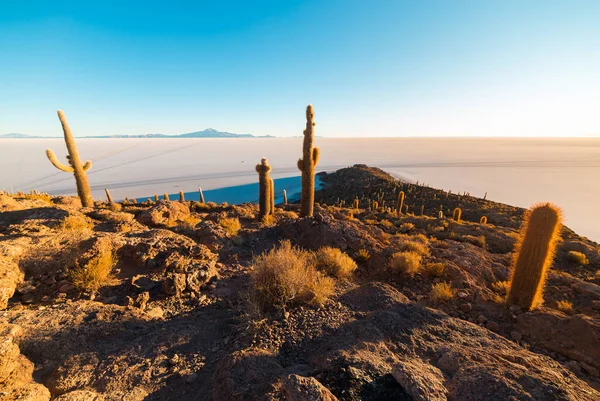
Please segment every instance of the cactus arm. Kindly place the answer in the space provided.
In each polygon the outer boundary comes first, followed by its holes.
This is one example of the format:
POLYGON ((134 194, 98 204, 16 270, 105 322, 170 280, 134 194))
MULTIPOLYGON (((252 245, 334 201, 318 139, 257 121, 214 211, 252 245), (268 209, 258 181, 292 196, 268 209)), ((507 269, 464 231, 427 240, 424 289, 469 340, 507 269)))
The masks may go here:
POLYGON ((316 166, 318 163, 320 156, 320 149, 318 148, 313 148, 312 157, 313 166, 316 166))
POLYGON ((83 170, 86 171, 88 171, 92 166, 92 162, 90 161, 86 161, 86 162, 83 166, 83 170))
POLYGON ((303 171, 304 169, 304 164, 303 159, 299 159, 297 163, 297 166, 300 171, 303 171))
POLYGON ((46 154, 50 162, 58 169, 65 172, 74 172, 74 168, 72 166, 68 166, 63 164, 59 162, 54 153, 51 149, 46 149, 46 154))

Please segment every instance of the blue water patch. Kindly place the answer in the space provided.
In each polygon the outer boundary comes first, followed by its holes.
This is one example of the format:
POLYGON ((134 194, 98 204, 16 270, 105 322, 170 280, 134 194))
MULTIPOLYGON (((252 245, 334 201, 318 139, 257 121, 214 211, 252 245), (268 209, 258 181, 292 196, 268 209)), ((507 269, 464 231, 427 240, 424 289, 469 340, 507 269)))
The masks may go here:
MULTIPOLYGON (((254 203, 258 203, 259 197, 259 185, 257 181, 255 183, 226 187, 203 191, 205 202, 210 202, 221 203, 226 202, 229 204, 254 203)), ((274 179, 275 191, 275 204, 283 203, 283 189, 287 192, 288 201, 292 203, 300 200, 301 190, 301 176, 290 177, 274 179)), ((186 201, 199 201, 199 191, 183 193, 186 201)), ((323 185, 319 177, 315 175, 315 188, 320 189, 323 185)), ((168 194, 171 200, 179 200, 179 193, 168 194)), ((154 196, 137 198, 137 202, 142 202, 148 199, 154 200, 154 196)))

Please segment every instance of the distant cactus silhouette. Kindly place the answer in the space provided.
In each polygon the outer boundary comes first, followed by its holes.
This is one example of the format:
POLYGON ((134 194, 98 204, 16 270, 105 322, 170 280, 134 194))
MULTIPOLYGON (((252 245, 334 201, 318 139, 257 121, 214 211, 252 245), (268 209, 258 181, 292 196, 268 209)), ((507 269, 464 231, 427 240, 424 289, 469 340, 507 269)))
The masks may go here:
POLYGON ((131 201, 132 204, 136 204, 137 202, 136 198, 133 198, 131 201))
POLYGON ((483 199, 486 200, 487 196, 487 192, 485 192, 483 199))
POLYGON ((275 210, 275 199, 274 180, 272 179, 270 179, 270 214, 273 215, 274 215, 275 210))
POLYGON ((64 113, 60 110, 57 111, 61 123, 68 152, 67 158, 69 165, 65 165, 59 162, 51 148, 46 150, 46 154, 51 163, 60 170, 66 172, 73 172, 75 177, 76 182, 77 192, 83 207, 93 207, 94 204, 86 173, 92 166, 91 162, 87 161, 83 165, 81 160, 73 137, 64 113))
POLYGON ((397 213, 400 214, 401 214, 403 208, 404 198, 405 200, 405 195, 403 191, 400 191, 398 196, 397 205, 397 213))
POLYGON ((379 207, 379 206, 377 201, 373 201, 372 204, 372 210, 377 211, 379 207))
POLYGON ((423 216, 424 214, 424 205, 421 205, 420 215, 423 216))
POLYGON ((163 196, 164 200, 168 201, 169 199, 169 195, 166 193, 165 192, 163 196))
POLYGON ((454 209, 453 214, 453 219, 458 222, 460 222, 461 218, 462 210, 458 207, 454 209))
POLYGON ((272 198, 271 197, 271 181, 269 173, 271 171, 271 167, 268 163, 267 158, 262 158, 261 163, 256 165, 255 169, 259 175, 259 217, 262 219, 271 213, 271 207, 270 203, 272 198))
POLYGON ((108 189, 109 188, 105 188, 105 192, 107 197, 107 200, 109 204, 114 204, 113 199, 108 189))
POLYGON ((155 193, 154 198, 155 202, 158 202, 159 200, 159 196, 156 194, 155 193))
POLYGON ((185 202, 185 198, 184 193, 185 192, 181 191, 179 193, 179 199, 181 203, 185 202))
POLYGON ((515 304, 529 310, 541 305, 543 301, 542 294, 547 272, 552 263, 562 221, 562 211, 556 206, 549 203, 533 205, 531 211, 526 214, 520 233, 520 237, 515 246, 515 255, 513 259, 509 293, 506 301, 510 304, 515 304))
POLYGON ((359 209, 359 199, 357 198, 355 198, 354 203, 354 209, 359 209))
POLYGON ((320 152, 319 148, 313 148, 314 134, 314 128, 316 124, 314 121, 314 111, 313 106, 309 104, 306 109, 306 128, 303 133, 304 134, 303 149, 303 158, 299 159, 297 165, 302 174, 301 212, 300 215, 304 217, 312 217, 314 210, 315 168, 319 160, 320 152))
POLYGON ((487 223, 487 218, 486 216, 482 216, 480 219, 480 224, 482 225, 486 225, 487 223))
POLYGON ((283 191, 283 200, 285 205, 287 205, 288 204, 287 193, 285 189, 283 191))
POLYGON ((443 211, 440 210, 438 213, 438 218, 444 218, 444 214, 443 211))
POLYGON ((199 202, 202 204, 206 203, 205 202, 204 196, 201 187, 198 188, 199 192, 199 202))

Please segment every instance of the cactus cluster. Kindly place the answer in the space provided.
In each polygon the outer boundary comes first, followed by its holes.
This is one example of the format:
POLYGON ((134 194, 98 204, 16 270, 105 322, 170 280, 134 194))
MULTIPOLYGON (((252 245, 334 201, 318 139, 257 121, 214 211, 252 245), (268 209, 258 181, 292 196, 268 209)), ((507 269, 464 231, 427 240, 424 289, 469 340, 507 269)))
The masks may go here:
POLYGON ((533 205, 530 212, 526 214, 521 231, 520 237, 515 246, 515 255, 513 259, 511 272, 510 287, 507 300, 508 304, 515 304, 525 309, 530 310, 540 305, 543 301, 542 293, 547 274, 552 262, 561 227, 562 213, 558 207, 549 203, 533 205))
POLYGON ((300 215, 304 217, 312 217, 314 212, 314 198, 315 176, 315 168, 319 160, 320 152, 319 148, 313 148, 314 134, 314 128, 316 124, 314 121, 314 111, 313 106, 309 104, 306 109, 306 127, 304 131, 303 152, 303 157, 299 159, 297 165, 302 174, 301 210, 300 215))
POLYGON ((65 165, 58 161, 54 153, 51 149, 46 149, 46 155, 52 164, 61 171, 74 173, 78 195, 81 201, 83 207, 93 207, 94 204, 86 172, 92 167, 92 163, 89 161, 82 163, 72 134, 64 113, 60 110, 57 111, 63 129, 64 137, 68 152, 67 158, 69 165, 65 165))

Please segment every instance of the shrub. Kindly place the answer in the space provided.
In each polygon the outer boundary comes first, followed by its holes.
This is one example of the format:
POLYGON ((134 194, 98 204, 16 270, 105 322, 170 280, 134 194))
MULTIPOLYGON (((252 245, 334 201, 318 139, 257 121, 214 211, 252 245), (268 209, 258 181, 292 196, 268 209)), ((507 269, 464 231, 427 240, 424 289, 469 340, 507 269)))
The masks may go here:
POLYGON ((567 255, 568 260, 571 262, 576 263, 581 265, 585 265, 589 264, 589 261, 586 255, 580 252, 574 251, 569 251, 567 255))
POLYGON ((498 281, 491 284, 492 289, 496 292, 502 295, 506 295, 510 286, 510 285, 509 281, 498 281))
POLYGON ((402 233, 407 233, 411 231, 411 230, 415 228, 415 226, 414 224, 409 222, 404 222, 406 223, 401 224, 399 228, 399 231, 402 233))
POLYGON ((425 269, 427 273, 428 276, 433 278, 437 278, 442 276, 445 270, 445 267, 443 263, 439 262, 435 262, 433 263, 429 263, 427 264, 425 269))
POLYGON ((339 249, 331 247, 323 247, 316 252, 317 267, 323 270, 330 275, 339 278, 347 278, 351 276, 353 272, 357 269, 357 265, 355 261, 351 259, 348 255, 344 253, 339 249))
POLYGON ((421 271, 421 263, 422 257, 419 253, 411 251, 404 251, 402 252, 398 252, 393 254, 390 262, 390 266, 391 270, 397 273, 403 273, 408 275, 412 277, 421 271))
POLYGON ((68 235, 84 236, 90 234, 93 228, 93 224, 90 219, 83 215, 78 214, 76 215, 70 215, 64 218, 61 222, 60 226, 60 230, 64 233, 68 235))
POLYGON ((112 246, 109 242, 99 242, 100 246, 96 255, 89 259, 85 265, 80 265, 78 261, 75 261, 74 266, 68 271, 68 275, 74 286, 80 290, 85 291, 96 291, 107 281, 113 268, 117 262, 116 255, 112 246))
POLYGON ((421 243, 423 242, 409 241, 404 241, 399 245, 399 250, 402 252, 414 252, 422 256, 428 256, 430 252, 429 251, 428 245, 421 243))
POLYGON ((187 230, 194 230, 195 226, 202 220, 198 217, 190 214, 190 215, 185 216, 182 220, 179 221, 179 226, 184 229, 187 230))
POLYGON ((486 243, 485 236, 481 235, 476 237, 471 235, 467 235, 462 238, 464 242, 465 241, 482 248, 485 248, 486 243))
POLYGON ((292 302, 303 302, 317 304, 322 304, 333 292, 333 280, 322 276, 314 267, 314 257, 310 253, 291 246, 290 242, 286 240, 281 242, 279 247, 254 258, 251 272, 252 296, 250 297, 260 310, 267 311, 273 309, 280 309, 292 302))
POLYGON ((572 314, 573 312, 573 307, 572 302, 566 300, 562 300, 557 302, 557 308, 561 311, 567 314, 572 314))
POLYGON ((229 235, 234 236, 238 234, 241 229, 241 225, 238 218, 224 218, 219 221, 219 223, 221 226, 229 235))
POLYGON ((371 255, 369 251, 365 249, 360 249, 357 254, 356 259, 359 262, 366 262, 370 259, 371 255))
POLYGON ((452 288, 450 284, 446 282, 441 282, 432 285, 432 289, 431 294, 432 299, 437 302, 442 302, 447 301, 453 298, 456 292, 456 290, 452 288))

